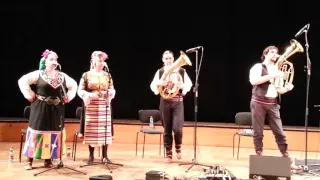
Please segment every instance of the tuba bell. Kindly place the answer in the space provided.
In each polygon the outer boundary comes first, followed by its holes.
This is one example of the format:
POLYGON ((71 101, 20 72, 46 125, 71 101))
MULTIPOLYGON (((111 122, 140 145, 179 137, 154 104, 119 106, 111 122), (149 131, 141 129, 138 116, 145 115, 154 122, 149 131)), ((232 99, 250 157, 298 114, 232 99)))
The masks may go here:
POLYGON ((167 78, 171 79, 172 76, 176 74, 177 80, 176 82, 169 81, 169 83, 165 86, 158 86, 159 93, 162 98, 165 99, 171 99, 177 95, 179 91, 179 89, 181 88, 177 87, 177 82, 179 82, 183 81, 182 76, 178 73, 180 72, 172 72, 175 70, 185 65, 193 66, 190 60, 186 54, 182 51, 180 51, 180 55, 178 59, 169 67, 169 69, 164 72, 161 78, 161 80, 166 80, 167 78))
POLYGON ((276 67, 277 67, 279 71, 283 72, 283 77, 279 78, 275 78, 272 82, 279 93, 282 94, 286 91, 285 88, 287 87, 288 83, 292 83, 294 75, 294 68, 292 63, 287 60, 288 58, 297 52, 304 52, 304 49, 300 43, 294 39, 291 39, 290 44, 290 45, 283 54, 279 57, 277 62, 276 63, 276 67))

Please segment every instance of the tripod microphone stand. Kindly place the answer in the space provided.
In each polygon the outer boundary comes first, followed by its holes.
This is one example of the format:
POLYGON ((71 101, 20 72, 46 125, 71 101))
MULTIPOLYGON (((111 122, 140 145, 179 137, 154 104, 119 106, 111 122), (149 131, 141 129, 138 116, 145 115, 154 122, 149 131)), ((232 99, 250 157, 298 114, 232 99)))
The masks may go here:
MULTIPOLYGON (((47 172, 51 170, 56 169, 66 168, 73 171, 81 173, 85 175, 86 175, 86 173, 79 171, 70 167, 64 165, 62 160, 62 156, 63 140, 62 142, 63 134, 64 123, 63 119, 64 115, 64 110, 65 102, 64 97, 67 97, 65 91, 64 86, 65 85, 61 84, 60 88, 60 92, 61 94, 61 90, 64 94, 65 95, 61 95, 63 109, 61 114, 60 117, 60 156, 58 164, 56 166, 42 171, 34 174, 34 176, 36 176, 45 172, 47 172)), ((61 71, 61 68, 60 69, 61 71)))
MULTIPOLYGON (((307 61, 307 65, 305 66, 307 74, 306 91, 306 95, 305 120, 305 156, 303 168, 303 171, 308 173, 315 174, 317 173, 312 173, 312 171, 317 171, 315 170, 311 170, 310 172, 308 165, 308 161, 312 161, 316 161, 317 160, 312 160, 310 159, 308 160, 308 124, 309 108, 309 89, 311 73, 311 62, 309 56, 309 47, 307 35, 310 24, 307 24, 306 26, 299 31, 296 35, 296 37, 303 33, 305 34, 305 45, 307 61)), ((309 166, 320 166, 320 164, 309 164, 309 166)), ((317 107, 317 105, 313 106, 316 107, 317 107)), ((297 162, 296 164, 298 164, 297 162)))
MULTIPOLYGON (((308 108, 309 100, 309 88, 311 73, 311 62, 309 56, 309 47, 307 35, 308 31, 310 25, 308 23, 308 27, 305 31, 304 29, 305 35, 305 39, 306 45, 305 43, 306 48, 307 66, 306 64, 307 77, 306 94, 306 101, 305 118, 305 166, 304 171, 306 172, 310 172, 309 169, 308 165, 311 166, 320 166, 320 164, 308 164, 308 157, 307 159, 308 149, 308 124, 309 106, 308 108)), ((312 161, 317 161, 315 160, 311 160, 312 161)), ((316 171, 317 170, 312 170, 312 171, 316 171)), ((309 160, 310 162, 310 158, 309 160)), ((316 169, 318 170, 320 169, 316 169)))
MULTIPOLYGON (((112 171, 109 166, 110 165, 114 165, 123 166, 123 165, 118 163, 114 163, 108 160, 106 156, 105 158, 105 154, 106 153, 102 153, 102 157, 101 162, 94 162, 91 164, 81 165, 80 167, 90 166, 99 165, 103 164, 106 165, 110 173, 112 173, 112 171)), ((104 141, 104 145, 105 147, 108 146, 107 141, 107 119, 106 117, 105 127, 104 125, 105 130, 104 128, 105 131, 104 136, 105 134, 104 141)), ((111 112, 111 102, 109 100, 109 96, 107 93, 107 97, 106 102, 109 104, 106 106, 109 106, 111 112)), ((109 76, 109 83, 111 79, 111 77, 107 64, 105 62, 105 66, 108 72, 107 72, 109 76)), ((103 149, 103 152, 104 152, 108 149, 106 148, 107 149, 103 149)))
POLYGON ((308 139, 308 120, 309 110, 308 106, 309 102, 309 88, 311 73, 311 62, 309 58, 309 51, 308 53, 309 46, 307 38, 307 30, 305 30, 305 37, 306 45, 305 43, 306 48, 307 64, 306 68, 307 74, 306 94, 306 101, 305 118, 305 166, 307 166, 308 165, 307 158, 308 139))
POLYGON ((191 163, 185 163, 179 164, 179 166, 184 165, 192 165, 185 171, 187 172, 194 166, 199 166, 212 167, 212 166, 201 164, 199 164, 197 160, 196 155, 197 133, 197 127, 198 109, 198 86, 199 86, 198 82, 198 78, 202 61, 202 57, 201 58, 200 65, 198 69, 198 50, 196 49, 202 48, 202 54, 203 56, 203 47, 201 46, 198 47, 190 49, 186 51, 188 54, 188 51, 191 52, 196 52, 196 68, 195 73, 196 71, 196 76, 195 85, 193 90, 194 94, 194 120, 195 118, 194 125, 194 158, 193 158, 191 163))
MULTIPOLYGON (((82 165, 79 167, 83 167, 90 166, 99 165, 103 164, 106 165, 110 173, 112 173, 112 171, 109 166, 110 165, 114 165, 123 166, 123 165, 118 163, 114 163, 110 161, 109 162, 105 156, 105 153, 102 153, 102 157, 101 162, 94 162, 91 164, 82 165)), ((105 139, 104 146, 106 146, 107 145, 106 140, 107 137, 105 135, 105 139)), ((105 133, 106 135, 107 124, 105 127, 105 133)), ((106 151, 106 149, 103 149, 103 151, 106 151)))

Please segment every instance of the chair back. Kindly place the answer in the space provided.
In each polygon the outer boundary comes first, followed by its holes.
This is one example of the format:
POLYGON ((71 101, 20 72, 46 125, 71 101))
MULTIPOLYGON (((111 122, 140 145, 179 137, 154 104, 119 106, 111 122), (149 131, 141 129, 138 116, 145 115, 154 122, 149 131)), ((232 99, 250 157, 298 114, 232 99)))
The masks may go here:
POLYGON ((24 109, 24 117, 27 119, 29 119, 30 115, 30 106, 26 106, 24 109))
POLYGON ((139 110, 138 114, 139 116, 139 120, 143 123, 149 123, 150 119, 150 116, 154 117, 153 118, 154 123, 159 121, 161 120, 160 111, 158 110, 139 110))
POLYGON ((79 119, 80 121, 82 114, 82 107, 77 107, 76 112, 76 119, 79 119))
POLYGON ((252 113, 250 112, 238 112, 237 114, 236 112, 235 119, 235 123, 240 126, 250 126, 251 128, 252 124, 252 113))

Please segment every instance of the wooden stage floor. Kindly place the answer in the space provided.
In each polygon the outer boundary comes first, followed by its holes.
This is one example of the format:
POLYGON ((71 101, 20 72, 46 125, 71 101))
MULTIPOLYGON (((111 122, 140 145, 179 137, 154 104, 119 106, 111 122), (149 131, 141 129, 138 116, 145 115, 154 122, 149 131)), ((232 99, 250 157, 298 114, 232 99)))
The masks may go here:
MULTIPOLYGON (((27 128, 28 122, 23 118, 0 118, 0 179, 10 180, 25 179, 48 180, 52 179, 57 180, 89 179, 90 176, 103 175, 110 174, 116 180, 141 180, 145 179, 146 173, 151 170, 162 171, 168 174, 171 179, 175 178, 186 179, 197 179, 205 174, 201 167, 195 166, 187 173, 185 171, 192 165, 179 166, 179 163, 191 163, 194 156, 194 123, 190 122, 186 122, 184 126, 183 143, 183 155, 182 160, 177 160, 174 153, 174 160, 172 164, 168 164, 164 163, 163 154, 159 155, 159 135, 147 135, 145 151, 145 157, 142 159, 142 144, 143 136, 140 132, 138 143, 138 156, 135 155, 135 149, 136 135, 141 127, 139 121, 135 120, 115 120, 114 124, 115 138, 112 145, 109 146, 109 156, 112 161, 123 164, 123 167, 116 167, 111 174, 109 172, 107 168, 101 165, 80 168, 79 166, 84 164, 88 157, 88 146, 82 144, 80 138, 77 148, 77 156, 76 161, 70 160, 63 157, 64 164, 71 167, 84 172, 88 174, 83 175, 64 168, 47 172, 34 177, 33 174, 42 170, 43 161, 37 160, 34 162, 34 166, 39 167, 31 171, 27 171, 23 170, 24 162, 18 163, 21 129, 27 128), (15 153, 15 162, 8 164, 9 147, 14 145, 15 153)), ((198 162, 206 165, 223 167, 229 170, 239 179, 248 179, 249 171, 249 155, 254 154, 253 145, 253 141, 251 137, 241 137, 240 153, 238 161, 232 154, 233 134, 238 131, 237 126, 231 123, 206 123, 202 122, 197 124, 197 146, 196 153, 198 162)), ((304 127, 284 127, 289 146, 289 150, 291 157, 301 160, 305 159, 305 136, 304 127)), ((319 150, 320 148, 320 137, 319 128, 310 126, 308 134, 308 159, 316 159, 320 158, 319 150)), ((265 130, 264 144, 265 150, 263 154, 273 156, 280 156, 274 137, 270 129, 266 125, 265 130)), ((67 143, 71 145, 74 133, 79 127, 79 121, 75 119, 67 119, 65 124, 67 135, 67 143)), ((292 180, 320 179, 320 177, 293 174, 292 180)), ((156 129, 162 129, 161 125, 157 124, 156 129)), ((95 156, 97 160, 99 159, 97 150, 95 156)), ((237 144, 237 137, 235 140, 237 144)))
MULTIPOLYGON (((88 149, 87 145, 78 144, 76 161, 70 160, 63 156, 63 164, 88 174, 83 175, 68 169, 64 168, 53 170, 34 176, 33 174, 44 170, 43 165, 43 161, 39 160, 35 160, 34 165, 36 168, 30 171, 26 171, 23 169, 25 158, 24 156, 20 164, 18 160, 19 148, 19 143, 15 142, 0 142, 0 179, 7 180, 64 180, 89 179, 90 176, 105 175, 111 175, 114 180, 144 180, 146 172, 153 170, 162 171, 169 175, 169 179, 197 179, 205 174, 202 167, 196 166, 192 167, 188 173, 185 172, 191 165, 179 166, 178 163, 190 163, 194 156, 194 146, 187 145, 183 146, 183 156, 181 160, 177 160, 174 155, 173 164, 168 164, 164 163, 163 154, 159 155, 159 145, 146 144, 145 157, 142 159, 142 147, 140 144, 138 151, 138 156, 135 155, 135 144, 129 144, 113 143, 109 148, 109 157, 113 162, 123 164, 123 167, 115 166, 109 166, 114 169, 111 174, 106 166, 100 165, 79 168, 79 166, 84 164, 88 157, 88 149), (15 158, 13 163, 8 163, 9 146, 14 146, 15 152, 14 151, 15 158)), ((239 179, 248 179, 249 167, 249 155, 253 154, 253 149, 245 148, 240 148, 239 160, 232 156, 232 148, 227 147, 197 146, 197 158, 198 162, 207 165, 223 167, 230 171, 239 179)), ((294 174, 292 176, 292 180, 320 179, 320 177, 294 174)), ((295 151, 291 153, 292 157, 299 159, 304 159, 304 152, 295 151)), ((265 150, 265 155, 275 156, 279 156, 278 150, 265 150)), ((314 159, 318 158, 318 153, 311 152, 307 154, 309 158, 314 159)), ((98 161, 98 153, 96 150, 95 157, 98 161)))

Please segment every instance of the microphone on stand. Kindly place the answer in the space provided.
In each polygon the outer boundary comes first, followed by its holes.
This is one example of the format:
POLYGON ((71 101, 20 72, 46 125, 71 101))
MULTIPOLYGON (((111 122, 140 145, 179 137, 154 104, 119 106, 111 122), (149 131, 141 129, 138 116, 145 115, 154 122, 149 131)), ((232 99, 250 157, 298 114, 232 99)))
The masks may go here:
POLYGON ((108 66, 106 62, 104 62, 104 66, 106 67, 107 71, 108 73, 109 71, 109 70, 108 66))
POLYGON ((201 48, 203 48, 203 46, 199 46, 197 47, 191 48, 186 51, 186 53, 191 53, 196 51, 201 48))
POLYGON ((61 66, 58 62, 54 62, 53 65, 56 65, 54 66, 59 67, 60 72, 61 70, 61 66))
MULTIPOLYGON (((64 98, 63 97, 62 100, 63 104, 67 103, 65 102, 68 101, 68 98, 66 90, 63 84, 61 84, 61 87, 60 85, 63 94, 61 95, 63 96, 64 98), (64 99, 65 98, 67 98, 65 99, 64 99)), ((59 71, 62 72, 61 66, 58 62, 54 62, 53 65, 56 65, 54 66, 59 67, 59 71)))
POLYGON ((296 33, 295 37, 297 38, 299 36, 304 32, 308 31, 308 30, 310 26, 309 22, 308 24, 303 27, 303 28, 299 30, 300 31, 296 33))

